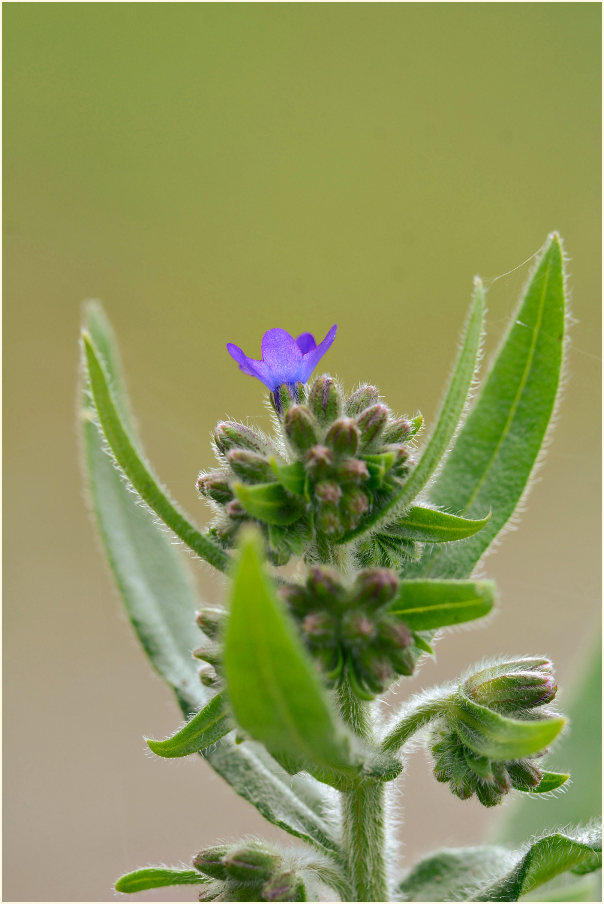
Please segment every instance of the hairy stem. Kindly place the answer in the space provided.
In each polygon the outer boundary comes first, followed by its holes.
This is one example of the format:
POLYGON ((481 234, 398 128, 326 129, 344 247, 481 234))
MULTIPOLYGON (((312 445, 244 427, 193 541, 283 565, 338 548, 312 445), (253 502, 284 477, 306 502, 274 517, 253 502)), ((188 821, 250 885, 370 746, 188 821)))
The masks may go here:
POLYGON ((343 793, 343 836, 349 876, 354 892, 354 900, 361 902, 382 901, 388 900, 385 857, 384 783, 378 780, 364 778, 352 789, 343 793))
POLYGON ((399 722, 388 733, 382 743, 382 751, 394 753, 402 746, 418 731, 424 727, 435 718, 443 715, 452 695, 449 689, 440 689, 432 697, 405 712, 399 722))
MULTIPOLYGON (((356 902, 388 900, 385 857, 384 783, 373 778, 361 777, 351 789, 342 793, 343 840, 348 874, 356 902)), ((341 716, 358 735, 368 742, 372 740, 372 728, 369 707, 354 695, 346 680, 338 689, 341 716)))

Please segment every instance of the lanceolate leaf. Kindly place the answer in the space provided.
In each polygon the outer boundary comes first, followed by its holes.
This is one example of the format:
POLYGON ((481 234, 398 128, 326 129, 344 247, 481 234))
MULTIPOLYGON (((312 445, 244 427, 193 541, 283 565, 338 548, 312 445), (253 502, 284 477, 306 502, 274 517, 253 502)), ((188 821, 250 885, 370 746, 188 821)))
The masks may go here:
POLYGON ((398 886, 399 900, 412 901, 514 901, 558 875, 566 872, 585 873, 601 867, 601 830, 586 828, 552 833, 532 842, 519 851, 513 851, 504 847, 488 846, 440 850, 420 861, 398 886))
POLYGON ((564 785, 570 777, 570 774, 566 773, 543 772, 541 781, 537 787, 532 789, 531 793, 547 793, 556 790, 564 785))
MULTIPOLYGON (((342 542, 346 542, 374 527, 378 521, 382 524, 388 523, 389 516, 393 509, 404 510, 417 496, 426 485, 439 466, 457 430, 466 405, 478 361, 482 337, 485 306, 485 298, 483 284, 478 279, 475 284, 474 295, 462 347, 439 415, 436 424, 428 442, 422 452, 418 463, 398 494, 394 496, 387 507, 381 507, 377 513, 364 519, 358 527, 343 538, 342 542)), ((488 505, 483 508, 483 512, 489 509, 488 505)))
POLYGON ((397 615, 413 630, 426 630, 463 623, 487 615, 494 605, 495 585, 490 581, 408 581, 402 580, 398 597, 391 604, 390 613, 397 615))
POLYGON ((532 843, 527 851, 518 860, 515 866, 500 879, 481 890, 475 900, 488 901, 516 901, 524 895, 558 875, 568 871, 577 874, 586 874, 602 867, 602 848, 601 827, 594 827, 550 834, 532 843))
MULTIPOLYGON (((82 393, 82 432, 84 461, 93 509, 105 550, 134 629, 154 667, 175 692, 185 718, 207 704, 210 695, 199 680, 191 651, 199 644, 199 632, 195 624, 195 612, 199 604, 184 556, 125 485, 105 449, 100 432, 92 420, 94 413, 91 397, 82 393)), ((337 832, 330 823, 324 787, 307 775, 288 776, 263 748, 247 743, 239 745, 226 737, 202 754, 233 789, 252 804, 267 820, 327 853, 338 852, 337 832)), ((100 352, 110 379, 113 397, 132 436, 134 432, 130 417, 115 338, 100 305, 91 303, 86 310, 85 325, 100 352)))
POLYGON ((397 534, 415 540, 434 543, 449 542, 467 538, 478 532, 487 524, 491 517, 490 513, 483 519, 473 520, 461 518, 432 509, 416 506, 410 509, 406 514, 396 519, 392 526, 396 528, 397 534))
POLYGON ((254 738, 262 742, 279 757, 303 758, 316 766, 351 776, 359 771, 360 765, 351 752, 348 734, 338 721, 320 681, 317 670, 304 649, 293 626, 263 571, 261 554, 257 538, 249 534, 242 545, 240 559, 233 578, 231 609, 226 632, 224 659, 228 695, 237 721, 254 738))
POLYGON ((168 739, 162 741, 147 739, 148 747, 157 755, 170 758, 182 757, 202 750, 216 742, 231 730, 232 725, 225 707, 223 693, 219 693, 179 731, 168 739))
POLYGON ((521 305, 477 400, 429 494, 430 501, 441 508, 469 517, 481 517, 490 507, 493 515, 485 528, 460 547, 435 549, 409 568, 409 574, 437 577, 468 577, 485 551, 513 514, 526 489, 542 446, 555 404, 559 388, 565 328, 565 304, 563 256, 559 238, 555 233, 548 241, 536 267, 521 305))
POLYGON ((409 872, 397 889, 397 900, 416 902, 472 901, 472 892, 486 882, 494 875, 500 874, 513 866, 517 858, 513 851, 498 846, 473 847, 438 850, 419 861, 409 872))
POLYGON ((204 884, 211 881, 195 870, 177 870, 158 867, 148 867, 131 872, 119 878, 115 884, 115 891, 128 894, 155 888, 180 885, 204 884))
POLYGON ((168 497, 148 468, 136 448, 135 442, 126 429, 112 395, 105 369, 89 333, 83 332, 83 341, 87 365, 87 373, 97 415, 105 437, 118 464, 140 497, 180 539, 202 558, 223 572, 228 568, 230 558, 226 553, 201 534, 183 515, 168 497))
MULTIPOLYGON (((83 393, 81 420, 84 462, 92 506, 105 550, 131 622, 152 664, 167 683, 173 687, 189 707, 200 708, 210 696, 200 683, 190 651, 198 644, 199 634, 194 622, 195 611, 199 604, 192 581, 180 550, 175 546, 128 490, 105 450, 99 430, 93 422, 94 412, 90 398, 83 393)), ((94 340, 103 350, 104 361, 111 370, 113 389, 121 411, 128 410, 122 380, 118 354, 111 329, 99 305, 92 305, 87 309, 86 324, 94 340)))
POLYGON ((533 755, 544 750, 560 733, 566 721, 563 717, 540 718, 531 720, 512 719, 471 701, 459 695, 451 711, 451 721, 455 730, 465 745, 476 753, 494 760, 514 760, 533 755))

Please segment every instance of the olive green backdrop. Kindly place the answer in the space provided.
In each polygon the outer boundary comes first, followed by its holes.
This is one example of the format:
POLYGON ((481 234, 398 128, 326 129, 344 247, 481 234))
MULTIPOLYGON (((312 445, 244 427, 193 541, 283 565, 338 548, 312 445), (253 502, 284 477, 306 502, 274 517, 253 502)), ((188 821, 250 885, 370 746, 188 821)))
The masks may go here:
MULTIPOLYGON (((262 820, 198 759, 168 763, 146 754, 142 735, 163 736, 179 725, 178 709, 148 667, 123 616, 88 519, 81 486, 75 428, 78 315, 84 297, 101 297, 120 337, 132 394, 149 456, 174 494, 201 523, 208 516, 193 487, 198 469, 211 466, 209 429, 224 414, 268 424, 261 384, 240 374, 224 348, 228 340, 255 354, 263 331, 275 326, 322 335, 336 321, 340 333, 324 364, 350 386, 371 379, 400 413, 421 409, 430 425, 449 372, 476 271, 491 283, 488 351, 493 350, 528 272, 527 266, 491 282, 524 262, 556 228, 567 241, 574 314, 567 389, 550 452, 521 524, 484 565, 500 586, 500 612, 482 629, 452 633, 438 645, 438 658, 397 693, 451 677, 487 653, 548 653, 555 657, 562 686, 579 673, 589 637, 599 633, 600 4, 367 4, 10 3, 4 6, 5 344, 5 603, 5 900, 113 900, 112 879, 139 864, 185 861, 204 844, 264 830, 262 820)), ((418 752, 408 768, 400 834, 408 861, 433 845, 481 842, 500 814, 451 798, 418 752)), ((208 602, 220 602, 224 584, 198 564, 201 591, 208 602)), ((148 900, 194 898, 187 889, 146 894, 148 900)), ((544 826, 550 801, 539 801, 544 826)))

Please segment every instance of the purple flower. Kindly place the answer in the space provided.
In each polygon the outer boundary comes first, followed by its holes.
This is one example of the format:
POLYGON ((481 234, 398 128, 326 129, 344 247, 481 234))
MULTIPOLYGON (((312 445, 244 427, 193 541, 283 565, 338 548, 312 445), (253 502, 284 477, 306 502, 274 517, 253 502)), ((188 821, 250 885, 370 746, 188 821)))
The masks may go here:
POLYGON ((262 338, 262 360, 258 361, 248 357, 239 347, 231 343, 226 344, 228 352, 238 364, 241 371, 258 379, 273 393, 281 384, 293 385, 299 382, 306 383, 315 367, 334 341, 338 325, 334 325, 318 346, 313 335, 309 333, 303 333, 294 339, 286 330, 276 328, 267 331, 262 338))

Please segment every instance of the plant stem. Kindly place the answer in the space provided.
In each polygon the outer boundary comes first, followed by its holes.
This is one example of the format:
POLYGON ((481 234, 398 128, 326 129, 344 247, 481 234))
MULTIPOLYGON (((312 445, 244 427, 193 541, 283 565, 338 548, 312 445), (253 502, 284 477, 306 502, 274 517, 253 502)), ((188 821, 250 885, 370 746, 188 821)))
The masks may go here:
POLYGON ((451 699, 451 690, 442 688, 436 691, 432 697, 427 698, 418 705, 405 712, 400 722, 387 734, 382 743, 382 751, 387 752, 396 752, 411 737, 418 731, 425 727, 429 722, 445 713, 451 699))
POLYGON ((355 895, 354 900, 361 902, 388 901, 385 858, 384 783, 375 779, 363 778, 350 790, 343 793, 343 836, 349 876, 355 895))
MULTIPOLYGON (((352 788, 342 793, 343 840, 349 878, 356 902, 388 901, 385 856, 385 828, 384 807, 385 791, 383 782, 362 775, 352 788)), ((370 742, 372 737, 370 713, 367 704, 359 700, 353 693, 347 681, 343 681, 338 690, 341 715, 357 735, 370 742)))

